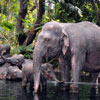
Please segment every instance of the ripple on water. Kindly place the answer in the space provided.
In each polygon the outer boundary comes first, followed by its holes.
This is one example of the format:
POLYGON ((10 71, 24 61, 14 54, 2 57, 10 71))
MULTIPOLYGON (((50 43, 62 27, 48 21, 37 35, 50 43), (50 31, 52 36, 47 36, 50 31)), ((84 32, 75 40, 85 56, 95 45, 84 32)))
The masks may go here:
POLYGON ((96 89, 98 90, 92 89, 90 89, 91 84, 90 86, 89 84, 87 85, 81 85, 80 83, 80 93, 78 94, 70 92, 66 92, 65 90, 65 92, 60 90, 60 86, 56 83, 52 81, 48 81, 48 86, 47 93, 40 93, 38 96, 36 95, 33 96, 31 93, 23 91, 21 87, 21 82, 14 82, 1 80, 0 83, 0 100, 100 100, 100 88, 96 89))

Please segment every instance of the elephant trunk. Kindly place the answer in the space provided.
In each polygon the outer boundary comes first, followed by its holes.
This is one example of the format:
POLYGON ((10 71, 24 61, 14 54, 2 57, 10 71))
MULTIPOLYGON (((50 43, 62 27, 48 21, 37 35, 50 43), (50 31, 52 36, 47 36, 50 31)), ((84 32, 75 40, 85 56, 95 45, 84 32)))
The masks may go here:
POLYGON ((52 76, 53 80, 54 80, 58 83, 62 83, 63 81, 58 80, 54 72, 52 70, 52 76))
POLYGON ((38 89, 40 81, 40 69, 42 58, 45 54, 47 50, 45 46, 39 44, 42 44, 39 42, 40 43, 37 42, 34 49, 33 60, 33 70, 34 68, 33 72, 34 76, 33 74, 34 82, 34 93, 37 93, 38 91, 38 89))
POLYGON ((57 83, 62 83, 62 81, 58 80, 55 76, 54 79, 57 83))

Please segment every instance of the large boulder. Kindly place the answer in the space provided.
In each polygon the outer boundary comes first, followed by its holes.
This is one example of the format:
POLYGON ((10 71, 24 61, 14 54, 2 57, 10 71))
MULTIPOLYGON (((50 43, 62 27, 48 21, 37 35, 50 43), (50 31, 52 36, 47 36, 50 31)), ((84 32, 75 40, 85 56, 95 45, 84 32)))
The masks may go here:
POLYGON ((10 65, 11 64, 6 63, 0 67, 0 80, 5 79, 6 79, 7 70, 10 65))
POLYGON ((0 54, 4 55, 5 54, 10 54, 10 49, 11 49, 9 45, 0 45, 0 54))
POLYGON ((8 58, 4 56, 1 56, 3 60, 7 63, 8 63, 12 66, 18 66, 21 70, 22 66, 22 65, 24 61, 24 55, 20 54, 19 55, 15 55, 11 57, 8 57, 8 58))
POLYGON ((7 57, 11 57, 10 52, 10 46, 6 45, 0 45, 0 66, 5 64, 6 63, 4 59, 2 59, 1 55, 5 56, 7 59, 7 57))
POLYGON ((0 66, 4 65, 5 63, 5 62, 1 57, 0 59, 0 66))
POLYGON ((22 78, 22 71, 16 66, 10 66, 6 69, 6 73, 5 78, 7 80, 14 80, 15 81, 23 79, 22 78))

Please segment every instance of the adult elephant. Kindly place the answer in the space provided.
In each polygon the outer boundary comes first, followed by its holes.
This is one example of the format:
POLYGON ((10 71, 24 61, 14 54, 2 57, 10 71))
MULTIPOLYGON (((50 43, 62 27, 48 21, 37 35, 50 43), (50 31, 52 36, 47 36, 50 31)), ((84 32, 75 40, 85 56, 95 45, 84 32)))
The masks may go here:
MULTIPOLYGON (((79 86, 75 83, 79 82, 80 72, 83 70, 89 71, 90 72, 95 72, 99 70, 100 70, 100 61, 97 59, 100 59, 100 28, 96 25, 90 22, 71 23, 66 23, 52 22, 48 22, 43 26, 42 30, 38 36, 37 42, 34 49, 33 61, 34 67, 34 91, 36 94, 38 89, 40 78, 40 67, 43 56, 45 56, 47 53, 49 58, 49 56, 55 56, 57 55, 60 56, 60 55, 67 56, 66 58, 67 64, 65 65, 68 65, 72 67, 72 71, 73 89, 79 88, 77 87, 79 86)), ((63 71, 61 72, 65 73, 65 74, 68 80, 68 74, 69 70, 68 69, 69 67, 67 66, 63 68, 62 65, 63 71)), ((95 75, 95 76, 97 76, 97 72, 95 75)), ((61 63, 63 61, 62 59, 61 63)), ((94 81, 97 79, 93 80, 94 81)), ((93 77, 93 74, 92 75, 93 77)), ((65 76, 64 77, 65 79, 65 76)))

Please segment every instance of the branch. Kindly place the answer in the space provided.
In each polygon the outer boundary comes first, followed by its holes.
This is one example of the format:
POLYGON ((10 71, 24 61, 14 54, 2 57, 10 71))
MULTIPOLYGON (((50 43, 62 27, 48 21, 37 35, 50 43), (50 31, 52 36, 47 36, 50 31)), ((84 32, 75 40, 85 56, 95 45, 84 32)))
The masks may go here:
POLYGON ((97 24, 100 24, 100 20, 98 11, 94 1, 95 0, 91 0, 91 3, 93 7, 94 12, 95 11, 97 19, 97 24))
POLYGON ((37 17, 36 23, 35 21, 34 25, 33 29, 32 29, 28 31, 28 35, 25 41, 25 44, 26 46, 30 44, 30 42, 31 44, 34 39, 36 35, 36 34, 39 30, 38 26, 39 28, 40 26, 40 24, 43 16, 45 12, 45 10, 44 5, 45 7, 44 3, 45 5, 45 0, 39 0, 39 7, 37 17))
POLYGON ((20 34, 23 33, 24 25, 23 19, 25 19, 27 12, 27 7, 29 0, 20 0, 20 9, 19 14, 17 20, 16 29, 18 33, 20 33, 18 37, 19 46, 20 44, 21 46, 26 38, 26 35, 24 34, 20 34))

